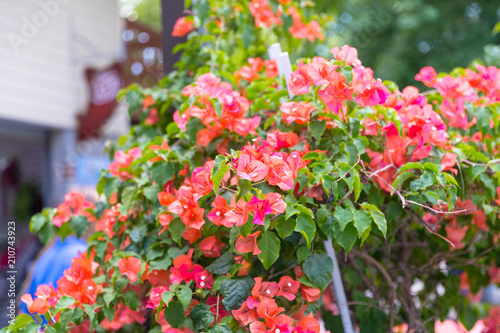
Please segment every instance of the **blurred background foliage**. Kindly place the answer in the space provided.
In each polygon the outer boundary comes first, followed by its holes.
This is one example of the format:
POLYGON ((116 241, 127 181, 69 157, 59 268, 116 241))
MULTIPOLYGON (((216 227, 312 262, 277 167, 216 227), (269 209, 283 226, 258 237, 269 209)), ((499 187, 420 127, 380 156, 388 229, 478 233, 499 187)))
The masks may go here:
MULTIPOLYGON (((318 55, 327 57, 332 46, 348 44, 357 48, 364 65, 373 68, 377 77, 394 81, 400 86, 417 85, 413 77, 423 66, 432 66, 438 71, 449 71, 456 67, 465 67, 477 59, 488 64, 500 66, 500 35, 493 32, 494 25, 500 20, 500 2, 488 0, 475 1, 465 0, 399 0, 317 0, 300 2, 302 7, 310 7, 309 12, 326 13, 334 17, 334 20, 319 20, 323 24, 326 40, 313 51, 318 55)), ((161 0, 122 0, 122 16, 144 23, 157 31, 161 31, 161 0)))

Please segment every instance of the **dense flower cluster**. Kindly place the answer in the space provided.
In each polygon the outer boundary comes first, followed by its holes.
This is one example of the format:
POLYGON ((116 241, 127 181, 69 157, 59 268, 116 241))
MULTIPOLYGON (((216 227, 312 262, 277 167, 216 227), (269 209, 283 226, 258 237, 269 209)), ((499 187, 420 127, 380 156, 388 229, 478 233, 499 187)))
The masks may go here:
MULTIPOLYGON (((422 280, 445 282, 446 292, 457 299, 453 305, 479 301, 473 283, 499 283, 494 249, 500 234, 497 227, 500 199, 497 163, 499 149, 497 104, 500 100, 500 72, 497 68, 480 66, 450 75, 438 75, 431 67, 423 68, 416 78, 434 89, 423 93, 413 86, 402 88, 376 78, 372 70, 363 66, 355 48, 346 45, 331 49, 332 58, 302 59, 295 68, 287 85, 294 97, 282 90, 276 62, 255 55, 227 71, 217 66, 218 52, 212 54, 210 66, 204 66, 181 92, 132 89, 126 93, 132 114, 140 112, 142 121, 110 152, 115 156, 97 189, 107 200, 91 205, 81 194, 70 192, 58 209, 47 209, 32 220, 32 228, 47 240, 56 234, 65 237, 72 232, 80 236, 91 224, 96 230, 89 240, 89 250, 75 259, 56 286, 40 286, 36 294, 21 297, 39 323, 43 315, 53 330, 70 329, 72 333, 94 331, 98 326, 111 332, 126 327, 155 332, 182 333, 228 333, 246 330, 255 333, 319 333, 321 313, 338 314, 327 289, 332 278, 333 262, 326 254, 326 240, 346 255, 342 270, 362 333, 370 325, 380 325, 379 331, 411 331, 419 308, 406 305, 422 295, 407 292, 414 281, 405 273, 414 269, 422 280), (479 252, 481 263, 471 262, 479 252)), ((291 19, 288 31, 295 39, 323 39, 318 21, 304 22, 298 8, 288 0, 252 0, 248 8, 224 7, 243 20, 245 29, 284 27, 283 21, 291 19)), ((199 26, 212 24, 222 37, 224 25, 220 10, 206 7, 210 2, 200 1, 192 6, 206 17, 184 17, 175 24, 173 36, 183 36, 199 26)), ((430 296, 418 301, 440 305, 437 288, 427 286, 430 296)), ((495 307, 483 324, 493 333, 498 325, 495 307)), ((188 44, 200 36, 191 33, 185 50, 204 44, 188 44)), ((199 38, 208 45, 213 36, 207 35, 199 38)))

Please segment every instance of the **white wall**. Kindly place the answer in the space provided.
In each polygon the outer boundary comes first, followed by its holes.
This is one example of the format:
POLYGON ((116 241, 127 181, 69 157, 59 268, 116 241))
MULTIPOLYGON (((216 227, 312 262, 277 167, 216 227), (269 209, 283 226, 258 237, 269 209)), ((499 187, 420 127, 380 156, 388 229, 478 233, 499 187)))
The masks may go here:
POLYGON ((122 46, 121 42, 122 20, 119 16, 118 0, 0 0, 0 118, 30 123, 46 127, 64 129, 74 129, 76 125, 76 114, 84 112, 87 105, 87 95, 84 71, 87 66, 98 67, 107 65, 118 60, 122 46))

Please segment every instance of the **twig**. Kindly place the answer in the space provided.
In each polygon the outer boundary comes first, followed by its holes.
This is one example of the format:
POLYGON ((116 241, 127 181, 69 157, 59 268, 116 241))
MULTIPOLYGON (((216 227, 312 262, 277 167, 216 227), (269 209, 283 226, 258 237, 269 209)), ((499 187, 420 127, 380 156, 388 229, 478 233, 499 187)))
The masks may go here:
POLYGON ((388 285, 390 291, 389 296, 390 300, 389 301, 390 310, 389 311, 389 326, 391 330, 394 325, 394 308, 395 296, 394 285, 391 277, 387 271, 382 264, 369 255, 363 252, 359 251, 353 248, 350 253, 354 255, 363 259, 371 264, 371 265, 376 267, 385 279, 388 285))
POLYGON ((419 94, 425 96, 427 95, 435 93, 438 93, 438 90, 436 89, 432 89, 424 92, 422 92, 419 94))
POLYGON ((468 164, 474 166, 480 166, 491 167, 491 166, 496 164, 500 164, 500 159, 495 159, 490 161, 486 164, 472 162, 468 160, 464 160, 460 161, 460 162, 468 164))
POLYGON ((295 267, 297 266, 296 261, 297 260, 293 260, 291 265, 283 270, 269 275, 268 278, 269 279, 270 279, 278 275, 285 273, 289 271, 295 267))
POLYGON ((345 178, 356 165, 360 163, 361 159, 359 155, 358 156, 356 162, 345 174, 338 179, 333 182, 332 185, 336 183, 345 178))
POLYGON ((341 205, 352 193, 350 189, 344 196, 337 204, 337 206, 341 205))
POLYGON ((428 206, 410 200, 406 200, 407 203, 413 204, 424 208, 433 212, 437 214, 443 214, 447 215, 456 214, 460 214, 468 212, 470 212, 473 210, 461 209, 463 210, 449 211, 450 212, 446 211, 436 210, 428 206))
POLYGON ((382 168, 375 171, 376 172, 370 173, 370 174, 368 178, 371 178, 379 173, 384 171, 392 167, 392 168, 397 169, 393 164, 389 164, 382 168))

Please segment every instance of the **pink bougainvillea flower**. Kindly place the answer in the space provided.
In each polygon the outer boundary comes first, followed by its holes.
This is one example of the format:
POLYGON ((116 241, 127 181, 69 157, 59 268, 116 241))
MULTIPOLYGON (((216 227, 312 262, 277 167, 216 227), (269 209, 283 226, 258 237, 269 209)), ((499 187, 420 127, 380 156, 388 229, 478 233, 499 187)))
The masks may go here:
POLYGON ((193 266, 193 279, 195 280, 197 289, 198 288, 204 288, 211 289, 213 286, 213 277, 211 273, 210 273, 206 270, 200 265, 197 264, 193 266))
POLYGON ((321 294, 321 293, 320 289, 306 286, 302 286, 301 288, 301 292, 303 297, 307 302, 311 303, 316 301, 320 298, 321 294))
POLYGON ((255 182, 264 179, 268 173, 269 169, 270 168, 263 163, 255 159, 252 159, 250 155, 245 154, 241 154, 237 162, 237 167, 236 172, 239 178, 255 182))
POLYGON ((169 205, 168 212, 178 215, 183 223, 188 227, 200 230, 205 222, 203 219, 204 209, 199 207, 198 203, 199 195, 195 193, 192 187, 186 186, 184 185, 180 187, 175 196, 176 200, 169 205))
POLYGON ((297 95, 301 95, 309 93, 310 87, 313 82, 311 78, 308 73, 308 66, 310 65, 304 64, 300 61, 298 65, 298 69, 296 71, 292 72, 291 77, 288 83, 288 87, 293 94, 297 95))
MULTIPOLYGON (((240 308, 236 310, 232 310, 231 312, 234 318, 243 326, 245 326, 249 324, 258 320, 258 316, 255 309, 254 308, 250 309, 247 304, 247 302, 243 302, 240 308)), ((251 298, 251 296, 248 297, 251 298)))
POLYGON ((276 64, 276 62, 273 58, 273 60, 264 60, 265 72, 266 76, 269 78, 274 78, 278 76, 279 75, 278 68, 276 64))
POLYGON ((315 57, 312 62, 307 67, 307 73, 313 82, 316 86, 323 85, 327 85, 334 80, 335 77, 334 74, 338 66, 332 64, 324 59, 319 57, 315 57))
POLYGON ((259 28, 265 27, 266 28, 270 28, 274 24, 278 24, 281 22, 278 14, 275 15, 272 9, 267 0, 252 0, 249 5, 250 12, 254 18, 255 22, 255 26, 259 28))
POLYGON ((123 180, 131 177, 130 173, 122 169, 127 169, 134 160, 138 158, 142 155, 142 149, 135 147, 137 148, 132 148, 126 153, 119 151, 115 152, 114 159, 109 165, 108 168, 113 176, 120 176, 123 180))
POLYGON ((257 231, 254 233, 249 234, 246 238, 241 235, 236 239, 235 244, 235 248, 238 252, 243 253, 253 253, 254 256, 263 252, 258 249, 257 242, 257 238, 261 232, 262 231, 257 231))
POLYGON ((186 35, 190 32, 194 30, 194 20, 190 17, 180 17, 176 22, 173 29, 172 36, 175 37, 182 37, 186 35))
POLYGON ((465 236, 467 231, 469 227, 467 226, 460 226, 455 222, 453 222, 446 226, 446 235, 449 240, 455 245, 455 249, 460 249, 464 247, 465 245, 462 241, 465 236))
POLYGON ((496 190, 498 198, 499 199, 496 199, 494 200, 496 204, 500 206, 500 185, 499 188, 498 186, 496 190))
POLYGON ((265 298, 268 299, 273 299, 279 291, 279 287, 278 283, 274 282, 266 281, 263 282, 261 277, 257 277, 253 279, 255 280, 255 282, 254 286, 252 289, 251 293, 252 297, 256 300, 261 301, 265 298))
POLYGON ((284 276, 282 277, 281 277, 278 284, 279 286, 279 290, 277 294, 275 295, 279 296, 283 296, 290 301, 292 301, 297 297, 295 296, 299 290, 300 284, 300 282, 294 280, 290 277, 288 276, 284 276))
POLYGON ((127 276, 132 283, 136 282, 138 278, 137 274, 140 272, 141 268, 141 260, 137 258, 133 257, 128 257, 120 259, 117 263, 119 268, 120 274, 127 276))
POLYGON ((204 256, 210 258, 215 258, 220 256, 220 253, 222 249, 225 245, 220 239, 214 236, 209 236, 205 238, 198 244, 199 249, 203 251, 204 256))
POLYGON ((265 320, 265 325, 270 328, 274 327, 276 317, 286 309, 280 307, 276 304, 275 300, 270 298, 262 298, 256 309, 258 315, 265 320))
POLYGON ((445 153, 441 161, 441 165, 442 171, 444 171, 448 170, 452 172, 456 175, 459 174, 457 170, 453 168, 456 164, 457 159, 457 155, 453 153, 449 152, 448 152, 446 153, 445 153))
POLYGON ((169 225, 170 223, 174 218, 175 217, 171 214, 167 213, 163 213, 158 216, 158 220, 159 224, 163 227, 161 231, 160 229, 159 235, 160 234, 166 230, 168 230, 169 225))
POLYGON ((415 76, 415 80, 420 81, 425 85, 428 87, 432 87, 437 80, 437 74, 433 67, 428 66, 422 68, 419 73, 415 76))
POLYGON ((321 329, 320 324, 317 319, 313 317, 312 313, 309 313, 306 317, 301 320, 298 326, 301 330, 298 332, 310 332, 319 333, 321 329))
POLYGON ((225 214, 232 209, 228 207, 227 202, 225 198, 221 196, 217 196, 214 200, 212 204, 213 209, 207 214, 207 218, 216 225, 221 226, 219 225, 223 225, 223 221, 225 220, 225 214))
POLYGON ((361 62, 358 58, 358 54, 357 50, 353 47, 351 47, 348 45, 343 45, 341 48, 337 47, 332 48, 330 51, 333 54, 334 58, 340 61, 344 61, 349 65, 356 66, 360 66, 361 62))
POLYGON ((152 289, 150 293, 150 300, 154 307, 155 310, 160 304, 162 294, 169 289, 163 286, 159 286, 152 289))
POLYGON ((62 224, 69 221, 73 215, 84 215, 91 221, 96 219, 89 213, 84 211, 87 209, 93 208, 95 205, 85 200, 83 194, 76 192, 69 192, 64 196, 65 202, 58 206, 56 213, 53 219, 53 224, 60 228, 62 224))
POLYGON ((268 168, 267 180, 270 185, 277 185, 281 190, 286 191, 292 189, 294 184, 293 172, 288 165, 281 157, 273 155, 272 156, 266 155, 268 156, 264 156, 264 161, 268 168))
POLYGON ((213 184, 211 180, 210 181, 211 174, 209 170, 206 170, 206 168, 199 167, 194 169, 192 175, 191 179, 193 187, 196 193, 202 196, 211 193, 213 189, 213 184))
POLYGON ((313 42, 315 39, 324 40, 324 33, 323 35, 322 29, 318 22, 316 20, 312 20, 307 24, 306 29, 306 36, 309 41, 313 42))
POLYGON ((265 200, 260 200, 255 196, 253 196, 247 203, 245 207, 246 212, 251 213, 255 214, 254 215, 253 223, 256 224, 261 225, 265 225, 264 220, 266 215, 272 213, 272 209, 271 209, 269 201, 264 199, 265 200))
POLYGON ((278 214, 284 213, 287 207, 287 204, 283 201, 282 196, 278 193, 273 192, 265 194, 264 199, 268 201, 271 209, 271 214, 277 215, 278 214))
POLYGON ((299 124, 304 124, 309 123, 311 113, 317 108, 313 106, 308 102, 284 102, 280 107, 280 111, 282 111, 282 118, 289 126, 293 122, 299 124))
POLYGON ((51 305, 49 302, 38 297, 33 300, 32 295, 28 294, 23 294, 25 295, 21 296, 21 300, 27 305, 28 311, 32 314, 37 313, 41 315, 45 314, 49 309, 50 309, 51 305))
POLYGON ((234 208, 229 211, 225 214, 225 220, 223 221, 223 225, 230 227, 235 226, 233 225, 239 226, 243 225, 247 222, 248 218, 248 211, 246 208, 246 202, 242 199, 240 198, 236 204, 234 206, 234 202, 232 205, 234 208))
POLYGON ((201 230, 189 227, 187 227, 184 231, 182 235, 182 238, 188 241, 189 241, 190 246, 192 244, 200 238, 201 238, 202 235, 201 230))

